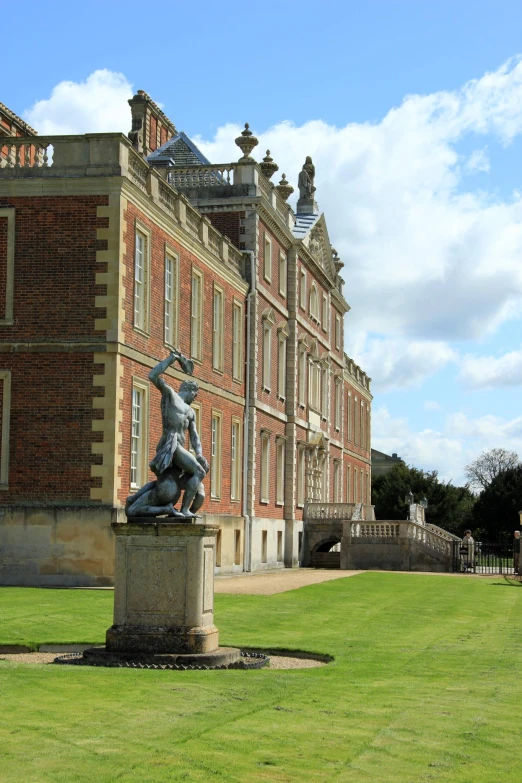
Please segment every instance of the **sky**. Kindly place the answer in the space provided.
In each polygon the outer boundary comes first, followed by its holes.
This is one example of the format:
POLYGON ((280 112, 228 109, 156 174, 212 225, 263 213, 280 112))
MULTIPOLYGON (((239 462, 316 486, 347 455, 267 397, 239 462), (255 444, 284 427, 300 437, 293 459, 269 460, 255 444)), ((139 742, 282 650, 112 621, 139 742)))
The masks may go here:
POLYGON ((465 466, 487 448, 504 447, 522 453, 522 6, 515 2, 395 0, 306 0, 179 3, 151 7, 133 0, 77 4, 47 1, 45 14, 38 3, 28 0, 13 35, 3 37, 0 100, 43 134, 130 130, 128 99, 138 88, 148 92, 180 130, 186 131, 213 163, 234 161, 241 155, 233 141, 247 120, 260 142, 253 154, 260 161, 268 147, 280 168, 294 186, 306 155, 312 155, 316 170, 317 200, 326 217, 330 238, 344 263, 345 295, 351 307, 345 323, 345 349, 373 378, 372 446, 459 485, 465 483, 465 466))

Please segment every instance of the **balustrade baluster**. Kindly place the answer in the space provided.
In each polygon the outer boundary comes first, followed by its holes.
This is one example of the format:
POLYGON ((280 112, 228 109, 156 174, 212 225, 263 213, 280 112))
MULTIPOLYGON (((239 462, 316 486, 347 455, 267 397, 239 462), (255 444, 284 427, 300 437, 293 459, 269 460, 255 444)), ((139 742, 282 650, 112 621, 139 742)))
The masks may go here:
POLYGON ((15 168, 21 168, 21 146, 22 145, 19 144, 15 145, 15 168))

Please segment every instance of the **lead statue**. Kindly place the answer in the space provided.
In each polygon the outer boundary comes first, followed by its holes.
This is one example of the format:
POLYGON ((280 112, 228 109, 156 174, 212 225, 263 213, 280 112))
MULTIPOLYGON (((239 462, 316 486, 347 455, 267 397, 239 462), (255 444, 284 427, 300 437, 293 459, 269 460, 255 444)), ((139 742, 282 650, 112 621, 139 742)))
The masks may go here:
POLYGON ((316 189, 314 185, 315 169, 311 156, 307 156, 304 164, 298 178, 298 185, 300 193, 300 199, 304 199, 308 200, 313 198, 313 195, 316 189))
POLYGON ((202 482, 209 469, 208 461, 203 457, 200 439, 196 427, 195 414, 190 406, 196 397, 199 389, 198 384, 194 380, 183 381, 178 392, 171 388, 161 376, 173 362, 178 361, 186 372, 192 374, 193 364, 177 351, 172 351, 170 355, 151 370, 148 377, 161 393, 161 409, 163 433, 158 444, 156 454, 150 464, 150 468, 157 477, 156 481, 149 482, 127 499, 125 509, 128 517, 155 517, 163 515, 178 518, 190 519, 195 517, 204 500, 204 491, 202 482), (185 448, 187 430, 195 456, 185 448), (183 500, 179 512, 175 507, 181 495, 184 489, 183 500))

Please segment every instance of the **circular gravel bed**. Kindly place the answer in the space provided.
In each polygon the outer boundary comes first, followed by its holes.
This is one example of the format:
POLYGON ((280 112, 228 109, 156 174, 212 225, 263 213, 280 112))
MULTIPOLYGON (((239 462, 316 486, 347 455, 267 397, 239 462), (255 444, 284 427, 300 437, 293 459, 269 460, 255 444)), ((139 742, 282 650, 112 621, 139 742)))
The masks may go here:
MULTIPOLYGON (((325 666, 327 662, 311 658, 301 658, 279 655, 274 655, 270 654, 270 662, 268 668, 281 670, 286 669, 298 669, 311 668, 325 666)), ((49 652, 34 652, 32 653, 0 654, 0 660, 16 663, 33 664, 48 664, 53 663, 58 654, 49 652)))

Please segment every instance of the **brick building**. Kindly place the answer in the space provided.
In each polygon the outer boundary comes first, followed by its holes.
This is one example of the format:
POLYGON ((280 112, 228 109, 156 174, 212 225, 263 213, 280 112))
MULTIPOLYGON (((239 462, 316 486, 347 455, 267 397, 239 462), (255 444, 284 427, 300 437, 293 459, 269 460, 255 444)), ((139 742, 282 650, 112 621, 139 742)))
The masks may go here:
MULTIPOLYGON (((218 572, 297 566, 306 501, 370 503, 370 378, 344 354, 344 317, 350 308, 343 296, 342 264, 329 241, 325 218, 312 197, 299 199, 295 213, 286 202, 292 190, 284 177, 277 187, 269 181, 277 168, 268 154, 260 164, 249 155, 257 143, 247 127, 237 142, 243 153, 239 162, 213 166, 143 91, 131 98, 132 128, 128 138, 120 134, 40 137, 0 104, 0 122, 11 117, 0 165, 0 387, 2 419, 0 453, 0 582, 4 584, 105 584, 113 579, 112 521, 121 516, 125 498, 150 477, 148 466, 160 434, 159 394, 148 380, 148 371, 175 346, 194 360, 200 391, 194 406, 204 452, 212 466, 206 484, 205 518, 219 524, 216 558, 218 572)), ((167 380, 177 386, 185 376, 171 368, 167 380)))

